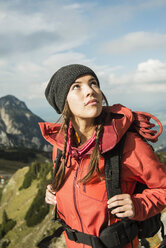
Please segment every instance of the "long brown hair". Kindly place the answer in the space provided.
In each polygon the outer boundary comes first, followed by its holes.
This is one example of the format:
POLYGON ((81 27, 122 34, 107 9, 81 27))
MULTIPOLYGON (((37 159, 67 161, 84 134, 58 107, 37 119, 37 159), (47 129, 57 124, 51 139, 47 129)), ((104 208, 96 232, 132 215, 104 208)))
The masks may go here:
MULTIPOLYGON (((100 116, 95 119, 96 131, 96 136, 95 145, 92 153, 90 157, 90 161, 88 171, 86 175, 78 182, 80 182, 84 184, 89 181, 94 174, 96 172, 99 177, 103 177, 103 176, 99 169, 98 164, 99 166, 100 154, 99 143, 103 130, 103 125, 104 125, 103 121, 104 117, 103 114, 103 110, 100 116)), ((71 116, 71 112, 68 105, 67 100, 62 114, 63 120, 62 127, 61 125, 60 133, 63 129, 64 133, 64 146, 62 154, 62 160, 58 170, 52 184, 54 190, 57 191, 61 188, 64 182, 65 171, 66 159, 67 155, 66 153, 68 136, 68 132, 69 124, 71 116)), ((103 101, 108 108, 108 102, 104 94, 102 93, 103 97, 103 101)))

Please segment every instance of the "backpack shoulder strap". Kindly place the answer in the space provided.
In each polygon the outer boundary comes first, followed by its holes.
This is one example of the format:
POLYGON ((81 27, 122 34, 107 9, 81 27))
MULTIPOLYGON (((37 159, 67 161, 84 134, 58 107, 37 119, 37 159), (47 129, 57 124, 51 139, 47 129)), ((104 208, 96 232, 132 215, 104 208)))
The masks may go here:
POLYGON ((125 140, 126 134, 124 134, 124 135, 118 144, 113 149, 109 151, 104 154, 103 155, 105 159, 105 169, 106 187, 107 193, 108 199, 109 199, 115 195, 120 194, 122 193, 121 184, 121 164, 123 148, 125 140))
MULTIPOLYGON (((61 160, 62 154, 62 149, 61 151, 58 147, 57 150, 57 152, 55 160, 54 159, 55 166, 53 171, 52 184, 54 183, 54 180, 59 168, 61 160)), ((52 220, 56 221, 58 219, 57 216, 57 203, 54 210, 54 218, 52 220)))

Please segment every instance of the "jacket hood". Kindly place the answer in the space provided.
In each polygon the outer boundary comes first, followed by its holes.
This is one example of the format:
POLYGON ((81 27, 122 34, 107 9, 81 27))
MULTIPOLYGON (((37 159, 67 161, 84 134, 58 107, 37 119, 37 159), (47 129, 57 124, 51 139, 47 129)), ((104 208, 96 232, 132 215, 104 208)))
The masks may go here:
POLYGON ((103 153, 108 151, 109 150, 110 150, 119 142, 123 135, 124 135, 131 125, 133 123, 134 119, 132 112, 130 109, 118 104, 115 105, 111 106, 108 113, 107 114, 104 125, 104 129, 103 136, 101 142, 101 152, 103 153))
POLYGON ((42 122, 37 123, 39 124, 41 131, 42 135, 45 139, 47 141, 52 145, 58 145, 56 146, 60 149, 63 149, 64 135, 63 129, 61 133, 59 133, 61 126, 62 125, 58 123, 42 122))

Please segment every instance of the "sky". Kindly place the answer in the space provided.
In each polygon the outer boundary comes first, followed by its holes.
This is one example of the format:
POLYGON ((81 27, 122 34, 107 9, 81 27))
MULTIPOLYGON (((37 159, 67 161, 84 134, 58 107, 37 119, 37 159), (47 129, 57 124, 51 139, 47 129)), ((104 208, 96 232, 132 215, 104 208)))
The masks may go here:
POLYGON ((49 80, 56 70, 65 65, 70 64, 77 63, 86 65, 92 68, 98 76, 102 90, 105 94, 110 105, 120 103, 136 111, 142 111, 149 112, 155 115, 166 125, 166 7, 166 0, 83 0, 0 0, 0 97, 10 94, 25 102, 28 108, 34 113, 46 121, 55 122, 59 117, 47 102, 44 95, 44 91, 49 80))

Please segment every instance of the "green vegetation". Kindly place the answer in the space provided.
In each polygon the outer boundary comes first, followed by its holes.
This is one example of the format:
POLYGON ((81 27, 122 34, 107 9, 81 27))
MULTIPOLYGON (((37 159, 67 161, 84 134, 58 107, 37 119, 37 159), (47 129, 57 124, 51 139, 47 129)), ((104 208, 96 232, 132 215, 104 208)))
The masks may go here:
MULTIPOLYGON (((19 189, 23 184, 24 178, 26 174, 29 170, 32 165, 38 162, 34 162, 30 164, 30 165, 20 169, 10 178, 8 182, 5 186, 3 192, 1 201, 0 218, 0 223, 2 223, 4 209, 10 217, 17 222, 13 229, 6 234, 0 241, 0 247, 5 248, 5 247, 10 248, 16 247, 19 248, 25 247, 23 248, 37 248, 36 244, 45 237, 53 233, 54 230, 59 227, 59 224, 51 221, 52 217, 53 206, 48 205, 44 202, 46 186, 51 180, 52 163, 40 162, 40 169, 37 174, 38 174, 37 178, 32 180, 31 186, 25 189, 19 190, 19 189), (31 210, 32 212, 36 223, 31 223, 28 227, 25 217, 31 210), (33 207, 35 199, 41 203, 37 206, 33 207), (49 206, 49 212, 45 213, 48 207, 49 206), (45 210, 43 206, 47 207, 45 210)), ((66 247, 65 244, 63 234, 61 238, 55 239, 51 242, 56 242, 57 247, 66 247)))
POLYGON ((25 189, 31 186, 32 181, 36 179, 41 179, 44 184, 45 184, 47 174, 52 170, 52 165, 51 168, 48 164, 42 163, 42 164, 38 162, 32 162, 30 166, 28 171, 25 175, 23 183, 21 187, 20 186, 20 190, 23 189, 25 189))
POLYGON ((31 186, 32 181, 37 178, 40 170, 40 164, 37 162, 33 162, 29 168, 28 172, 25 174, 23 183, 21 187, 20 186, 20 190, 24 188, 25 189, 31 186))
POLYGON ((9 246, 10 242, 11 241, 7 239, 7 240, 2 241, 1 243, 1 247, 3 248, 7 248, 9 246))
POLYGON ((25 189, 31 186, 32 182, 36 179, 40 179, 40 182, 38 186, 39 187, 38 192, 31 205, 26 214, 25 218, 27 226, 33 226, 41 222, 48 213, 49 211, 49 205, 45 203, 45 190, 47 182, 47 176, 50 171, 51 173, 52 168, 53 167, 43 163, 41 164, 37 162, 33 162, 29 168, 29 169, 26 174, 25 174, 23 183, 21 187, 20 186, 20 190, 25 189))
POLYGON ((0 239, 4 237, 11 229, 14 229, 12 228, 16 225, 16 221, 13 220, 8 218, 6 211, 4 209, 3 215, 2 224, 0 224, 0 239))
POLYGON ((34 226, 42 221, 47 214, 48 214, 49 210, 49 205, 45 203, 45 187, 39 189, 37 194, 30 207, 25 217, 26 223, 28 227, 34 226))
POLYGON ((161 162, 165 164, 166 166, 166 152, 158 152, 157 154, 161 162))
POLYGON ((3 189, 1 187, 0 189, 0 203, 1 201, 2 193, 3 189))

